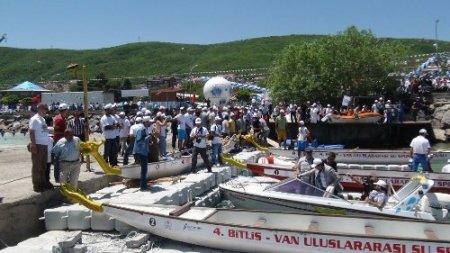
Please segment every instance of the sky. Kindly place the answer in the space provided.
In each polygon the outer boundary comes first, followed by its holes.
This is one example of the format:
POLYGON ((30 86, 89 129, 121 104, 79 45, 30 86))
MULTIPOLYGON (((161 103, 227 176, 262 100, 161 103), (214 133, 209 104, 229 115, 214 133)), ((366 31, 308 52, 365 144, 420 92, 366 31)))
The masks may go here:
POLYGON ((78 0, 74 1, 60 0, 0 0, 0 36, 7 33, 7 40, 0 43, 1 47, 28 48, 96 49, 116 46, 128 43, 154 41, 193 44, 212 44, 261 37, 297 34, 320 34, 331 35, 343 31, 352 24, 361 29, 369 29, 378 37, 413 38, 435 39, 436 29, 439 40, 450 41, 450 0, 308 0, 190 0, 78 0))

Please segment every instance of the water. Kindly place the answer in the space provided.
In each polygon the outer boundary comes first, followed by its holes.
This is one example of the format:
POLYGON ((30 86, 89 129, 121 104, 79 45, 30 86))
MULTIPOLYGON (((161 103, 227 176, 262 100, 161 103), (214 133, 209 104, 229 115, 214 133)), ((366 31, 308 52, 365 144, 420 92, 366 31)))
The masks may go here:
POLYGON ((0 147, 3 148, 11 146, 20 146, 28 144, 30 142, 30 138, 28 133, 25 134, 25 135, 19 132, 17 132, 13 137, 12 133, 8 132, 6 133, 5 133, 3 137, 0 134, 0 147))

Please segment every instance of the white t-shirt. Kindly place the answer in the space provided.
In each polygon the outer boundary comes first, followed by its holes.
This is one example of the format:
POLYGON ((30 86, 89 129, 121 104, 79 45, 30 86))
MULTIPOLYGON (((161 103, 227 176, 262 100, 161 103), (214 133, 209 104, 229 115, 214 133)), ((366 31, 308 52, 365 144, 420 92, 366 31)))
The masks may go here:
POLYGON ((106 130, 105 127, 107 126, 111 126, 117 124, 116 120, 114 115, 108 115, 110 116, 104 115, 103 115, 100 121, 101 128, 104 136, 105 136, 106 139, 115 139, 117 135, 116 133, 117 133, 116 129, 110 130, 106 130))
POLYGON ((229 123, 228 121, 224 119, 222 122, 222 130, 223 128, 222 132, 229 135, 230 133, 229 123))
MULTIPOLYGON (((222 132, 222 127, 221 125, 213 124, 210 129, 211 132, 215 132, 217 134, 221 134, 222 132)), ((222 143, 221 137, 214 136, 212 142, 212 144, 215 144, 222 143)))
POLYGON ((48 145, 48 128, 44 118, 39 115, 40 114, 36 114, 30 119, 29 124, 29 128, 30 130, 34 130, 36 144, 41 145, 48 145))
POLYGON ((185 114, 181 114, 181 113, 179 114, 174 118, 178 120, 178 129, 186 130, 186 126, 188 119, 185 114))
POLYGON ((424 137, 421 135, 420 135, 416 137, 411 141, 410 147, 413 148, 413 153, 416 154, 426 154, 428 153, 428 149, 431 148, 429 141, 424 137))
POLYGON ((135 124, 131 126, 129 131, 129 135, 134 137, 135 136, 138 129, 144 127, 142 123, 139 123, 135 124))
POLYGON ((122 119, 121 117, 120 121, 121 119, 120 125, 121 123, 122 127, 120 130, 120 135, 118 136, 123 137, 128 137, 128 136, 130 129, 130 123, 128 119, 124 118, 122 119))
POLYGON ((202 148, 206 148, 207 144, 206 143, 206 138, 203 137, 205 137, 209 134, 208 130, 204 127, 199 127, 201 128, 194 127, 191 131, 190 136, 191 138, 195 138, 195 137, 197 134, 200 138, 200 142, 196 142, 198 141, 196 139, 193 139, 193 144, 195 147, 202 148))
POLYGON ((307 139, 307 135, 309 132, 307 128, 308 127, 302 126, 300 128, 299 126, 298 133, 298 141, 306 141, 307 139))
MULTIPOLYGON (((122 122, 120 116, 119 116, 116 114, 112 115, 114 116, 117 123, 121 125, 122 128, 122 122)), ((120 136, 120 134, 121 128, 116 128, 115 131, 116 137, 119 136, 120 136)))

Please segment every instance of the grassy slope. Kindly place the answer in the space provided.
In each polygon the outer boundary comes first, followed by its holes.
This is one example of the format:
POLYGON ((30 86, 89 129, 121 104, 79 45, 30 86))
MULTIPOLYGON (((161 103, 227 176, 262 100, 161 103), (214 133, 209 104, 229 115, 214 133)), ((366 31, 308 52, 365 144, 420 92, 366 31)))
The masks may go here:
MULTIPOLYGON (((75 50, 45 49, 41 50, 0 47, 0 86, 6 86, 26 80, 34 81, 53 80, 68 80, 73 76, 66 71, 64 67, 73 62, 87 65, 88 78, 93 78, 102 71, 109 78, 115 77, 148 76, 160 74, 188 73, 191 66, 198 64, 194 71, 209 71, 269 67, 279 52, 286 46, 293 43, 304 43, 322 37, 311 35, 290 35, 288 36, 281 36, 260 38, 209 45, 194 45, 157 42, 133 43, 110 48, 91 50, 75 50)), ((411 48, 411 54, 434 53, 433 42, 429 40, 413 39, 387 39, 397 41, 411 48)), ((439 51, 450 51, 450 42, 440 42, 439 51)))

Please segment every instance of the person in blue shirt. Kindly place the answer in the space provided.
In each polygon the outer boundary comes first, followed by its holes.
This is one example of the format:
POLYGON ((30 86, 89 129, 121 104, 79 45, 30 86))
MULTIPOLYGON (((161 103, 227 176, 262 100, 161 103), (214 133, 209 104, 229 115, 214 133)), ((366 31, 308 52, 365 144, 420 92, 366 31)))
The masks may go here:
POLYGON ((143 123, 138 124, 139 126, 135 133, 135 141, 133 149, 133 153, 139 157, 139 161, 141 166, 140 185, 140 190, 143 191, 147 190, 148 188, 146 180, 148 165, 149 142, 151 137, 147 131, 147 128, 150 127, 150 116, 145 116, 143 119, 143 123))

